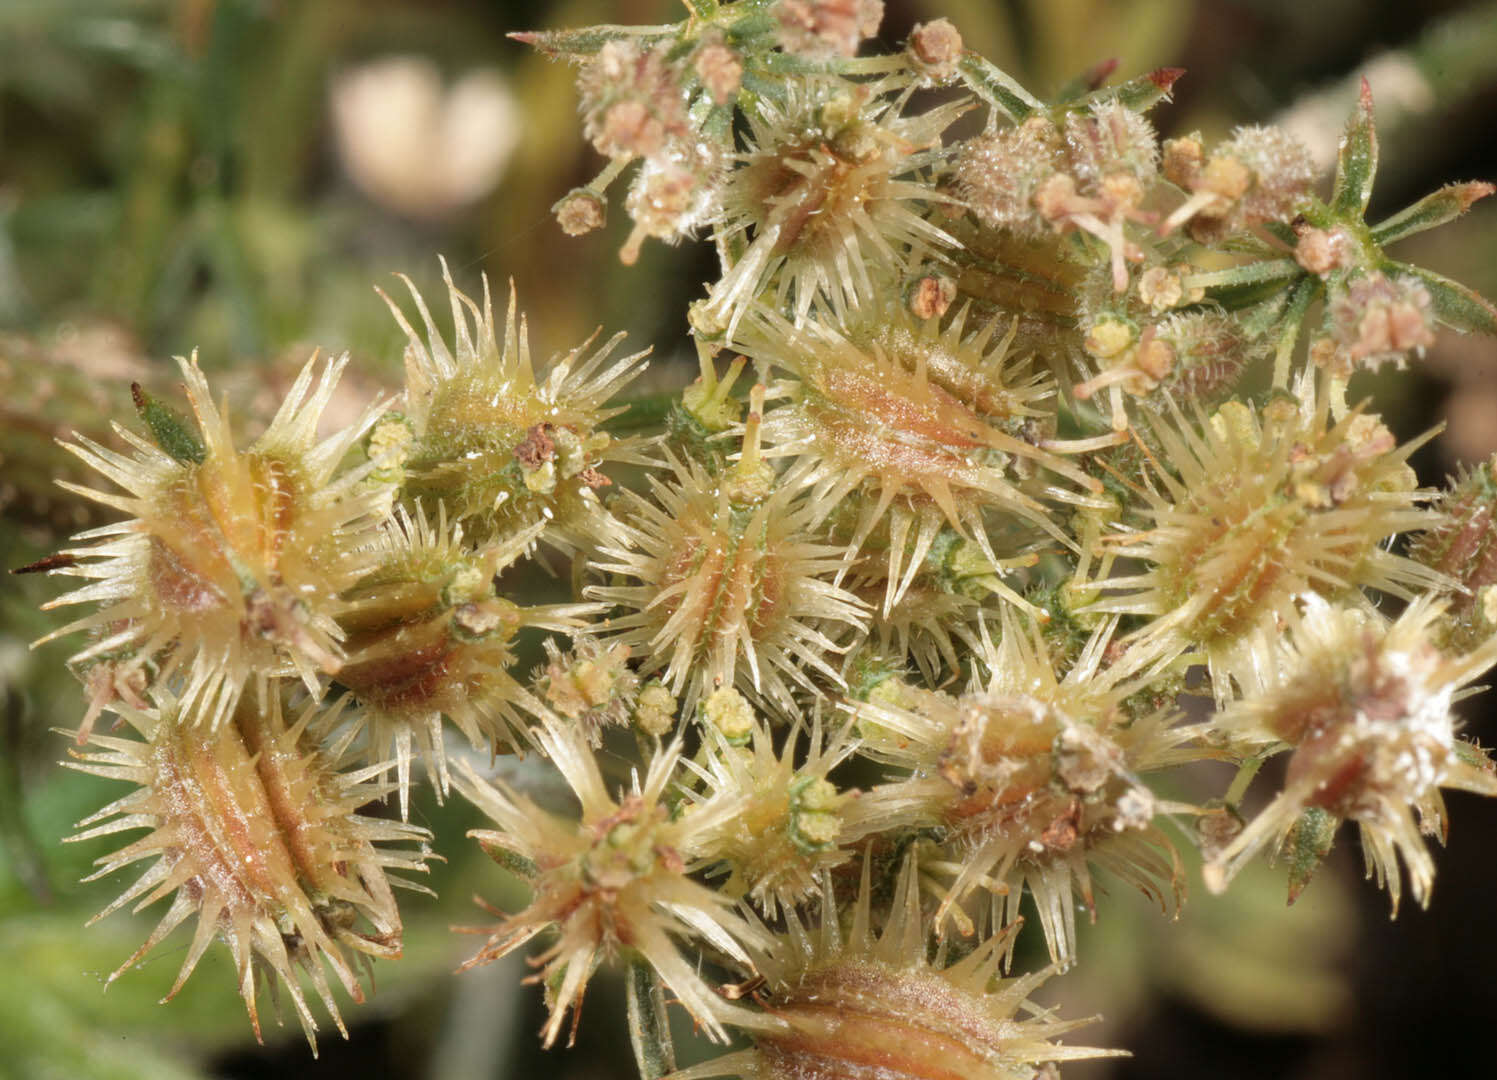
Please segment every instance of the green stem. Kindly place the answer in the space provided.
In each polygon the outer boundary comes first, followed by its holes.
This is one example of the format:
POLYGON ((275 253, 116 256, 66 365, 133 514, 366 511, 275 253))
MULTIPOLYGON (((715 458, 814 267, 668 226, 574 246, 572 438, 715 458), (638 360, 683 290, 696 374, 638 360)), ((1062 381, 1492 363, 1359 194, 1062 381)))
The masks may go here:
POLYGON ((1260 754, 1243 763, 1224 797, 1224 804, 1233 810, 1237 809, 1248 787, 1261 768, 1268 755, 1260 754))
POLYGON ((675 1069, 674 1049, 661 984, 649 964, 636 961, 630 965, 626 976, 627 1006, 627 1019, 634 1056, 641 1080, 657 1080, 675 1069))

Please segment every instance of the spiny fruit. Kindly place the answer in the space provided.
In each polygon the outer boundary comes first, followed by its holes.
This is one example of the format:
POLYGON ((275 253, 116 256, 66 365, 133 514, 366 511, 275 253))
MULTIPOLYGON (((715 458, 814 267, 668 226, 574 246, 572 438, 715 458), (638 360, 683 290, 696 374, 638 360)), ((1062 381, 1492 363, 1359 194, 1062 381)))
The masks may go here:
POLYGON ((67 447, 126 493, 112 494, 76 487, 70 489, 124 513, 127 519, 82 533, 75 539, 95 542, 66 552, 73 562, 53 572, 91 581, 46 606, 98 603, 101 609, 51 633, 43 641, 85 629, 95 638, 72 662, 109 658, 126 667, 151 667, 155 685, 175 685, 188 715, 214 729, 232 711, 251 672, 298 675, 311 693, 320 694, 319 673, 337 671, 342 662, 339 594, 369 568, 367 549, 388 506, 392 491, 371 476, 377 462, 339 472, 345 456, 385 409, 373 404, 351 425, 319 442, 316 429, 348 358, 327 362, 314 386, 315 358, 306 365, 267 430, 245 450, 236 450, 226 413, 215 406, 195 357, 179 362, 196 430, 155 401, 143 401, 151 441, 117 425, 115 430, 134 450, 128 457, 83 438, 67 447))
POLYGON ((603 423, 623 410, 605 403, 644 370, 646 351, 611 359, 624 335, 617 335, 595 350, 591 339, 555 360, 542 378, 534 369, 527 330, 512 287, 501 346, 486 278, 482 308, 454 286, 444 261, 456 345, 449 349, 415 286, 404 277, 425 327, 424 340, 389 297, 384 300, 409 339, 406 354, 405 424, 410 431, 402 449, 403 497, 410 506, 420 502, 431 515, 441 502, 451 520, 463 522, 471 541, 501 536, 545 522, 547 542, 567 552, 587 544, 598 502, 593 490, 611 483, 598 467, 610 462, 638 461, 637 448, 628 440, 617 440, 602 429, 603 423))
POLYGON ((92 734, 89 750, 75 753, 70 768, 135 785, 134 790, 79 823, 78 841, 143 827, 148 833, 100 860, 94 879, 146 858, 156 861, 94 920, 136 901, 137 910, 172 896, 170 907, 142 946, 108 978, 111 983, 195 914, 197 925, 169 999, 175 996, 215 938, 224 942, 232 953, 239 989, 258 1040, 261 1034, 257 996, 258 976, 267 975, 286 988, 314 1052, 316 1024, 307 1006, 299 978, 305 974, 340 1032, 348 1036, 325 974, 328 969, 355 1003, 365 999, 354 961, 401 955, 402 926, 391 885, 411 884, 385 874, 390 868, 425 872, 427 831, 418 827, 360 815, 358 808, 388 792, 387 786, 369 782, 384 766, 345 771, 349 733, 339 737, 340 713, 309 703, 291 725, 284 720, 281 685, 261 680, 215 733, 163 693, 150 709, 117 708, 140 739, 92 734))

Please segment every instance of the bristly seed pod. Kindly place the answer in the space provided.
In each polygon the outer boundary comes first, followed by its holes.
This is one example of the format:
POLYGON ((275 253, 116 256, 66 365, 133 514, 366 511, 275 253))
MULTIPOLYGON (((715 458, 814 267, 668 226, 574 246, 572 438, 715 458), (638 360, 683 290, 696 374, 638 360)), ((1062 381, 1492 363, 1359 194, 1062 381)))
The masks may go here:
POLYGON ((922 915, 915 859, 905 861, 894 888, 892 911, 876 937, 868 861, 845 938, 829 884, 824 884, 820 928, 808 928, 797 911, 787 913, 787 929, 758 962, 764 985, 756 997, 765 1008, 743 1025, 752 1040, 752 1047, 673 1074, 671 1080, 694 1080, 729 1075, 751 1080, 1031 1080, 1051 1074, 1052 1063, 1120 1055, 1119 1051, 1063 1045, 1052 1040, 1091 1021, 1064 1021, 1027 1003, 1028 996, 1054 974, 1054 967, 1015 979, 998 978, 1008 932, 999 932, 957 962, 950 964, 944 944, 930 956, 930 927, 922 915))
POLYGON ((759 385, 746 430, 741 460, 714 479, 695 463, 683 464, 667 454, 675 479, 670 483, 650 482, 654 500, 625 491, 627 511, 620 528, 625 544, 606 544, 595 569, 632 578, 640 584, 590 586, 585 595, 625 609, 608 624, 641 660, 640 675, 660 672, 671 693, 680 696, 687 711, 712 688, 737 686, 787 714, 796 710, 790 687, 814 688, 810 672, 834 684, 840 680, 827 658, 845 650, 822 624, 862 630, 866 619, 860 602, 830 579, 845 565, 841 550, 812 540, 817 515, 803 488, 779 482, 760 454, 759 429, 764 389, 759 385))
POLYGON ((624 336, 619 334, 589 354, 592 338, 555 361, 542 380, 533 368, 527 331, 512 288, 501 349, 485 277, 482 309, 453 285, 444 260, 442 264, 455 326, 455 349, 449 351, 413 283, 404 278, 425 326, 424 341, 389 297, 381 295, 409 339, 406 351, 406 410, 415 436, 405 463, 404 499, 434 513, 440 500, 451 520, 462 522, 471 540, 483 540, 547 522, 546 541, 567 552, 587 544, 597 503, 592 489, 611 483, 598 469, 607 462, 639 461, 632 442, 612 439, 600 426, 623 409, 604 407, 609 398, 644 370, 645 350, 607 363, 624 336))
POLYGON ((725 1040, 723 1022, 745 1012, 718 999, 678 948, 672 937, 699 937, 745 965, 750 963, 742 944, 764 946, 767 935, 733 911, 730 898, 691 879, 685 872, 699 835, 742 810, 741 798, 717 798, 696 807, 692 813, 673 819, 665 798, 679 759, 679 743, 657 751, 642 783, 636 773, 633 789, 617 797, 609 793, 584 733, 552 723, 537 731, 537 743, 558 768, 581 804, 581 820, 567 820, 544 810, 500 781, 484 781, 465 760, 459 763, 459 789, 497 824, 497 829, 469 832, 496 860, 530 879, 533 893, 529 906, 493 925, 465 931, 489 936, 485 945, 463 968, 497 960, 550 928, 557 930, 555 941, 530 963, 539 970, 526 981, 546 983, 550 1014, 544 1029, 545 1046, 554 1044, 569 1009, 573 1011, 573 1037, 587 983, 599 963, 627 950, 649 964, 711 1038, 725 1040))
MULTIPOLYGON (((1448 657, 1433 643, 1432 632, 1445 613, 1445 602, 1427 595, 1416 600, 1391 625, 1374 614, 1331 605, 1309 593, 1264 691, 1227 709, 1213 725, 1245 748, 1286 746, 1292 751, 1284 788, 1204 869, 1206 883, 1217 893, 1260 849, 1281 846, 1307 810, 1325 811, 1330 828, 1348 819, 1359 824, 1368 874, 1387 886, 1396 916, 1401 893, 1399 858, 1406 867, 1414 900, 1427 906, 1435 867, 1423 835, 1445 838, 1446 815, 1440 788, 1451 788, 1497 797, 1497 770, 1480 750, 1455 736, 1454 698, 1497 659, 1497 635, 1464 657, 1448 657)), ((1329 849, 1329 834, 1317 854, 1329 849)))
POLYGON ((526 715, 546 716, 546 706, 509 671, 515 661, 515 638, 525 627, 567 633, 584 626, 583 618, 600 610, 593 604, 519 605, 497 592, 496 576, 521 558, 533 545, 543 526, 537 524, 507 539, 467 547, 461 525, 449 524, 441 509, 432 523, 419 508, 413 517, 401 508, 381 532, 371 554, 378 565, 344 595, 347 660, 337 678, 360 702, 355 722, 367 732, 374 759, 394 761, 403 820, 409 815, 410 761, 418 752, 434 775, 439 799, 450 787, 442 734, 443 715, 476 747, 494 751, 522 746, 526 740, 526 715))
POLYGON ((1293 617, 1294 598, 1310 592, 1333 598, 1369 587, 1409 599, 1418 589, 1446 588, 1449 579, 1383 547, 1385 539, 1433 522, 1406 461, 1434 432, 1398 447, 1382 423, 1357 411, 1333 421, 1326 389, 1311 389, 1308 375, 1298 400, 1276 399, 1260 411, 1230 401, 1209 420, 1189 421, 1179 414, 1152 424, 1152 439, 1163 455, 1152 463, 1157 485, 1137 488, 1154 521, 1150 529, 1113 536, 1109 551, 1145 562, 1142 572, 1097 581, 1107 594, 1084 609, 1091 613, 1129 613, 1154 617, 1128 639, 1132 645, 1124 661, 1133 672, 1195 648, 1206 662, 1218 702, 1262 685, 1271 675, 1279 626, 1293 617))
MULTIPOLYGON (((745 707, 747 723, 734 731, 705 722, 706 745, 699 765, 688 761, 687 766, 701 777, 701 792, 691 790, 689 806, 731 796, 742 800, 740 812, 698 831, 694 849, 708 870, 708 877, 727 876, 719 888, 730 898, 748 897, 771 920, 811 898, 817 890, 820 873, 845 863, 851 855, 840 840, 844 808, 857 793, 840 792, 826 776, 857 748, 848 726, 824 738, 819 714, 810 724, 804 761, 796 760, 802 748, 802 724, 791 729, 777 755, 771 731, 745 707)), ((704 714, 719 695, 738 695, 726 687, 710 696, 704 714)))
POLYGON ((314 387, 315 358, 306 365, 267 430, 247 450, 236 451, 226 415, 214 405, 195 356, 179 362, 198 433, 160 413, 146 412, 156 445, 121 427, 115 429, 135 452, 130 458, 83 438, 67 447, 127 493, 120 496, 69 485, 70 489, 129 515, 128 520, 82 533, 75 539, 97 543, 67 551, 79 561, 54 572, 93 581, 45 606, 100 603, 102 609, 49 634, 42 642, 82 629, 103 632, 72 660, 76 663, 128 650, 136 664, 159 663, 155 683, 165 685, 181 673, 184 710, 214 728, 232 711, 251 671, 298 674, 311 693, 320 694, 319 673, 336 671, 341 663, 338 595, 368 567, 365 549, 388 504, 389 490, 368 478, 378 461, 338 475, 339 463, 384 409, 372 405, 355 424, 319 442, 316 427, 348 359, 329 361, 314 387))
POLYGON ((788 83, 783 105, 762 96, 757 111, 749 113, 748 149, 723 183, 716 237, 726 269, 700 316, 724 330, 730 342, 750 305, 768 289, 775 307, 803 325, 814 306, 825 308, 839 321, 878 295, 867 267, 876 261, 901 269, 912 246, 938 250, 955 245, 955 239, 917 213, 916 204, 931 197, 930 189, 912 179, 939 147, 940 135, 968 105, 955 101, 915 116, 900 116, 908 95, 891 96, 892 88, 825 77, 804 85, 788 83))
MULTIPOLYGON (((755 359, 784 368, 796 379, 775 385, 775 394, 788 402, 769 412, 764 429, 768 456, 797 458, 788 477, 809 486, 821 517, 857 492, 862 507, 848 549, 849 558, 858 553, 887 515, 889 568, 882 612, 886 615, 909 587, 944 526, 976 542, 991 566, 1003 565, 990 543, 984 512, 1016 516, 1065 545, 1074 544, 1035 495, 1084 506, 1090 497, 1052 483, 1023 484, 1023 477, 1043 466, 1089 491, 1101 485, 1050 450, 1025 438, 1024 423, 1039 414, 1039 404, 1055 392, 1049 380, 1012 362, 997 320, 967 335, 964 308, 942 330, 936 318, 917 322, 902 306, 890 304, 840 331, 816 322, 797 329, 771 311, 756 310, 744 350, 755 359)), ((1021 607, 1026 601, 999 582, 994 589, 1021 607)))
POLYGON ((1174 724, 1168 711, 1132 720, 1121 705, 1138 685, 1118 681, 1101 668, 1114 623, 1102 624, 1063 679, 1057 677, 1044 637, 1005 610, 1000 641, 982 660, 992 675, 984 690, 955 698, 923 691, 902 698, 885 692, 854 708, 871 756, 912 769, 909 777, 877 786, 858 800, 850 830, 860 835, 883 831, 895 822, 944 829, 943 859, 929 864, 926 886, 943 898, 935 920, 943 930, 948 917, 966 934, 973 930, 959 906, 979 885, 993 892, 991 925, 1014 921, 1026 886, 1037 906, 1052 960, 1065 968, 1075 962, 1075 893, 1095 918, 1091 868, 1102 867, 1169 908, 1171 896, 1178 907, 1183 870, 1170 842, 1153 823, 1158 802, 1139 776, 1200 755, 1185 746, 1193 731, 1174 724))
POLYGON ((144 858, 157 861, 92 922, 138 900, 135 911, 172 895, 170 907, 141 948, 108 978, 111 983, 195 914, 196 930, 168 1000, 177 994, 215 937, 225 942, 233 956, 238 984, 258 1040, 257 976, 267 975, 286 987, 314 1053, 316 1024, 306 1004, 298 973, 306 975, 339 1031, 348 1037, 325 975, 326 967, 355 1003, 365 998, 352 962, 401 955, 402 928, 391 885, 414 885, 386 875, 386 867, 425 872, 425 829, 362 816, 355 811, 388 789, 366 781, 384 767, 340 772, 348 736, 325 748, 322 742, 340 722, 339 711, 308 705, 290 727, 283 721, 280 686, 260 682, 216 733, 182 713, 176 701, 159 694, 152 710, 117 709, 145 741, 93 734, 90 751, 75 753, 70 768, 138 786, 80 823, 74 841, 145 827, 150 833, 100 860, 91 881, 144 858), (418 848, 391 849, 380 844, 418 842, 418 848))

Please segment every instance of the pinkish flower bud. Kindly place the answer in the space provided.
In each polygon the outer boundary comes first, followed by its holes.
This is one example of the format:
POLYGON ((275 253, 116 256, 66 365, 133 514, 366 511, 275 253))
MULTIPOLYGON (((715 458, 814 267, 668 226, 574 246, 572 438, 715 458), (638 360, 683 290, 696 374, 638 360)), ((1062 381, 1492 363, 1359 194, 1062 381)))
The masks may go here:
POLYGON ((737 98, 741 85, 743 69, 739 54, 724 45, 714 43, 706 45, 698 51, 694 63, 694 69, 703 86, 716 104, 722 106, 729 105, 737 98))
POLYGON ((646 52, 629 42, 608 42, 582 70, 578 78, 585 134, 600 152, 610 157, 648 157, 658 153, 669 139, 682 139, 690 133, 684 94, 677 75, 662 47, 646 52))
POLYGON ((1424 349, 1434 341, 1430 315, 1431 297, 1423 284, 1411 278, 1389 278, 1379 271, 1355 277, 1345 289, 1333 289, 1330 301, 1332 338, 1340 355, 1353 367, 1376 367, 1389 360, 1401 365, 1408 352, 1424 349))
POLYGON ((584 188, 577 188, 570 192, 554 205, 552 209, 563 232, 570 236, 579 236, 600 228, 606 224, 606 202, 598 193, 584 188))
POLYGON ((862 41, 877 34, 884 12, 883 0, 779 0, 772 10, 780 25, 780 43, 786 52, 813 58, 826 58, 834 56, 853 57, 862 41))
POLYGON ((918 24, 912 29, 908 42, 907 52, 915 67, 930 80, 943 82, 955 75, 963 50, 963 42, 959 32, 949 20, 942 18, 928 23, 918 24))

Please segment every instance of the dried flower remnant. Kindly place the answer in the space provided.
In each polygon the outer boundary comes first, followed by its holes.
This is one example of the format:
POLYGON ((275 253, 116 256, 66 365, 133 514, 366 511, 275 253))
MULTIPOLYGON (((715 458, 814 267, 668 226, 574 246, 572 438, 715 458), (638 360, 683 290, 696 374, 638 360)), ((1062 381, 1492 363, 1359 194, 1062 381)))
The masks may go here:
POLYGON ((607 202, 600 194, 589 189, 579 188, 570 192, 555 204, 552 209, 563 232, 570 236, 580 236, 603 227, 607 220, 607 202))
POLYGON ((263 684, 241 698, 233 716, 212 733, 166 696, 147 711, 121 706, 117 711, 142 739, 93 734, 89 750, 75 754, 70 768, 135 784, 137 788, 80 823, 76 841, 145 827, 149 833, 99 861, 95 879, 145 858, 156 860, 138 880, 96 916, 95 921, 135 901, 137 910, 170 896, 171 906, 139 950, 108 978, 112 982, 163 941, 174 929, 196 914, 198 924, 168 1000, 177 994, 213 940, 222 940, 232 952, 238 984, 258 1040, 261 1034, 257 1003, 257 978, 267 972, 287 990, 314 1053, 317 1025, 306 1004, 299 976, 305 974, 340 1032, 348 1037, 326 975, 328 969, 355 1003, 365 998, 353 961, 401 955, 402 926, 390 886, 408 883, 386 876, 386 869, 425 871, 426 830, 363 816, 356 809, 386 792, 382 785, 367 783, 368 770, 343 772, 348 739, 326 744, 339 715, 309 704, 289 727, 283 718, 280 687, 263 684))
POLYGON ((100 609, 44 637, 43 642, 83 629, 95 635, 74 664, 128 652, 127 665, 156 665, 151 682, 164 686, 180 680, 183 703, 193 717, 216 728, 231 711, 252 671, 295 672, 312 693, 320 693, 319 673, 337 671, 341 663, 338 595, 369 566, 364 552, 389 498, 389 489, 365 481, 376 463, 339 473, 340 462, 384 410, 373 405, 351 426, 319 442, 317 424, 346 363, 346 357, 326 363, 314 384, 315 358, 306 365, 267 430, 245 450, 236 450, 227 417, 215 404, 195 358, 179 362, 197 431, 163 411, 144 408, 154 441, 116 427, 134 453, 128 457, 83 438, 67 447, 126 493, 112 494, 65 484, 68 489, 127 514, 126 520, 81 533, 67 563, 52 572, 91 581, 45 606, 98 604, 100 609))
POLYGON ((503 535, 544 522, 549 526, 541 537, 567 552, 586 542, 594 532, 595 488, 611 483, 598 469, 609 462, 639 461, 634 445, 600 430, 603 422, 624 410, 605 403, 644 370, 645 351, 612 360, 622 333, 591 352, 592 339, 555 360, 543 378, 534 369, 526 327, 519 317, 512 288, 501 346, 485 277, 482 309, 454 286, 443 262, 455 330, 455 349, 448 349, 416 287, 404 277, 426 329, 424 339, 387 296, 385 301, 407 336, 405 409, 415 436, 405 466, 407 480, 401 495, 409 506, 421 502, 431 514, 440 501, 451 519, 462 523, 472 541, 503 535))
POLYGON ((960 33, 948 19, 940 18, 930 22, 916 25, 911 31, 907 46, 907 54, 918 71, 927 79, 936 83, 943 83, 953 78, 964 49, 960 33))
POLYGON ((823 884, 820 926, 808 927, 797 912, 787 913, 787 928, 759 961, 764 980, 763 1011, 742 1022, 753 1046, 674 1074, 671 1080, 692 1080, 731 1075, 751 1080, 829 1080, 876 1076, 883 1080, 1035 1080, 1057 1062, 1115 1056, 1120 1052, 1059 1044, 1055 1039, 1091 1021, 1064 1021, 1028 1003, 1027 997, 1054 974, 1053 968, 1010 980, 998 977, 1009 931, 996 933, 956 963, 950 962, 944 946, 930 957, 930 927, 921 910, 916 861, 910 857, 899 872, 886 922, 877 934, 868 861, 844 937, 831 888, 823 884))
POLYGON ((1228 708, 1215 723, 1219 731, 1247 746, 1286 747, 1292 752, 1283 790, 1204 868, 1207 886, 1220 892, 1244 864, 1265 847, 1281 845, 1306 811, 1324 811, 1333 826, 1348 820, 1359 824, 1368 873, 1388 888, 1395 915, 1401 895, 1400 858, 1406 868, 1413 898, 1427 906, 1435 869, 1423 835, 1445 836, 1446 818, 1442 787, 1497 797, 1497 771, 1483 753, 1454 734, 1453 698, 1497 659, 1497 637, 1464 656, 1447 656, 1432 641, 1432 631, 1446 609, 1442 599, 1419 597, 1392 623, 1361 610, 1334 606, 1311 594, 1304 599, 1304 613, 1293 623, 1271 683, 1261 694, 1228 708))
POLYGON ((584 733, 550 724, 537 732, 536 742, 559 769, 581 805, 581 819, 573 821, 545 811, 498 780, 483 780, 465 760, 458 765, 458 788, 496 823, 497 828, 469 832, 497 861, 529 878, 533 895, 527 907, 490 928, 472 928, 489 939, 464 968, 497 960, 550 928, 557 932, 554 942, 530 962, 540 970, 527 981, 546 983, 550 1013, 543 1035, 548 1048, 557 1040, 568 1009, 573 1011, 573 1037, 587 983, 599 963, 627 951, 649 965, 711 1038, 725 1039, 723 1024, 745 1010, 722 1002, 682 954, 673 937, 701 939, 747 966, 752 965, 743 945, 765 945, 764 932, 735 912, 730 898, 695 881, 684 872, 700 835, 741 810, 741 800, 721 797, 698 805, 687 815, 674 819, 665 797, 676 773, 679 745, 657 750, 643 780, 618 797, 609 793, 584 733))

